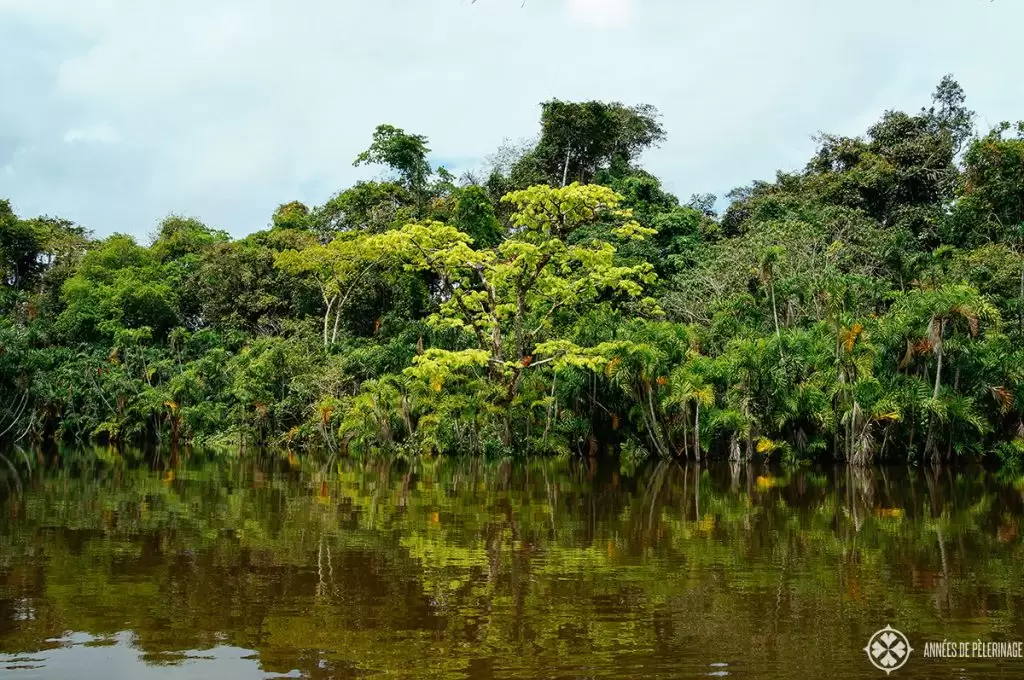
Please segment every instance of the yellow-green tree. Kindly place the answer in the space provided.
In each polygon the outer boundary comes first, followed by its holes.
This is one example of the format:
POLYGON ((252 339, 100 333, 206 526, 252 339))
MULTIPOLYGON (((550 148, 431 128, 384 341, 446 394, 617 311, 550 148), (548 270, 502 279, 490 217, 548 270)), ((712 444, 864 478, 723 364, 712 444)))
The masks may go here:
MULTIPOLYGON (((469 364, 486 364, 491 377, 507 380, 511 397, 524 370, 551 362, 551 357, 534 362, 537 346, 559 335, 554 330, 571 328, 584 310, 599 305, 631 305, 646 312, 656 309, 654 300, 644 297, 644 285, 654 280, 653 266, 645 263, 625 267, 616 262, 614 244, 597 239, 573 243, 569 237, 583 226, 606 220, 615 223, 613 233, 621 239, 641 239, 656 232, 640 225, 620 205, 621 197, 607 187, 574 184, 560 188, 538 186, 512 193, 501 199, 515 207, 511 235, 494 249, 476 249, 469 236, 448 225, 438 223, 412 224, 389 236, 392 247, 406 258, 410 267, 431 272, 440 278, 442 302, 430 322, 437 327, 463 329, 476 339, 476 347, 458 354, 469 364)), ((420 363, 438 360, 440 353, 425 354, 420 363)), ((453 359, 448 351, 444 356, 447 364, 453 359)))
POLYGON ((312 277, 318 285, 325 307, 322 332, 325 347, 337 341, 342 313, 358 284, 369 271, 384 261, 390 251, 382 236, 359 233, 343 233, 326 245, 316 244, 300 250, 287 250, 276 255, 276 265, 290 274, 312 277))

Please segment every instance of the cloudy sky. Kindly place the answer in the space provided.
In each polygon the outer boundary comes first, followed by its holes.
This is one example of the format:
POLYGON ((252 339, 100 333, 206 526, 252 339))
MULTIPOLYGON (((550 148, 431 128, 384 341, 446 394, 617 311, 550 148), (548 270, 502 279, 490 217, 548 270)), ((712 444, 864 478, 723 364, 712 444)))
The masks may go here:
POLYGON ((646 155, 643 163, 683 198, 695 192, 724 193, 735 186, 801 166, 812 150, 815 131, 858 134, 886 108, 919 109, 943 74, 952 72, 964 87, 982 129, 1005 119, 1024 119, 1024 67, 1019 38, 1024 1, 1009 0, 525 0, 361 0, 0 0, 0 197, 10 197, 18 213, 67 216, 102 235, 121 230, 144 238, 167 213, 190 214, 239 236, 265 227, 276 204, 297 199, 314 205, 375 170, 351 166, 378 123, 387 122, 430 137, 434 161, 457 171, 475 167, 505 140, 535 135, 540 102, 551 98, 616 100, 657 105, 669 134, 666 144, 646 155))

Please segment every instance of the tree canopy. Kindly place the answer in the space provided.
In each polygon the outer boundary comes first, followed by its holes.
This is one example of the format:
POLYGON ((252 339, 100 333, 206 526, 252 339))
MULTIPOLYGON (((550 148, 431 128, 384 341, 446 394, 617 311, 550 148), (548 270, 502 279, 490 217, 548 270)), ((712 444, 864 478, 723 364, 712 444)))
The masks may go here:
POLYGON ((648 105, 551 100, 541 105, 538 137, 499 152, 489 173, 460 179, 430 164, 428 138, 382 124, 355 162, 385 167, 383 175, 342 189, 318 205, 283 202, 269 219, 269 228, 238 240, 191 217, 169 216, 146 244, 119 233, 99 240, 64 219, 19 217, 6 200, 0 204, 0 438, 288 445, 338 454, 474 454, 495 456, 629 450, 660 455, 845 459, 862 464, 881 458, 997 458, 1017 465, 1024 457, 1024 125, 1007 123, 977 132, 961 86, 946 76, 928 105, 915 112, 887 111, 859 137, 821 134, 807 165, 733 190, 721 215, 713 194, 680 200, 640 164, 642 153, 666 139, 657 111, 648 105))

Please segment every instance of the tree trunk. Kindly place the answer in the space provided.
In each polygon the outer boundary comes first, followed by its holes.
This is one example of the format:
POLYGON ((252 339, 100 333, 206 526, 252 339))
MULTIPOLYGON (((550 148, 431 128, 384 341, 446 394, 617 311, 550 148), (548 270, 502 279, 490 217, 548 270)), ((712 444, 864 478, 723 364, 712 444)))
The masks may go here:
POLYGON ((499 324, 494 324, 492 331, 491 344, 491 355, 492 361, 490 366, 491 376, 496 378, 501 375, 500 365, 501 366, 503 347, 503 343, 500 326, 499 324))
POLYGON ((688 409, 684 408, 683 417, 683 455, 685 459, 689 459, 689 451, 688 428, 688 409))
POLYGON ((699 400, 696 404, 694 435, 694 440, 695 456, 698 463, 701 461, 700 422, 700 403, 699 400))
POLYGON ((554 403, 557 380, 557 372, 553 371, 553 377, 550 398, 551 403, 547 404, 546 415, 546 421, 542 441, 542 442, 545 447, 551 425, 552 415, 552 407, 554 403))
POLYGON ((780 326, 779 321, 774 288, 774 283, 772 280, 769 284, 773 312, 774 322, 777 337, 781 340, 780 326))
POLYGON ((651 412, 651 416, 654 421, 660 428, 660 435, 666 457, 670 452, 670 437, 664 421, 657 418, 653 403, 653 389, 648 383, 648 402, 651 412))
POLYGON ((525 356, 523 325, 523 317, 525 313, 525 291, 520 290, 517 295, 517 307, 515 319, 515 329, 517 357, 519 361, 523 360, 525 356))
POLYGON ((340 302, 335 309, 335 317, 331 339, 332 344, 336 342, 338 334, 342 309, 342 305, 340 302))
POLYGON ((854 446, 853 437, 854 425, 856 418, 857 401, 854 401, 849 414, 849 418, 847 424, 847 430, 846 455, 848 459, 852 458, 854 455, 854 446))
MULTIPOLYGON (((650 440, 658 454, 663 457, 668 457, 668 453, 662 445, 653 408, 648 409, 644 409, 643 404, 643 396, 639 389, 636 393, 636 398, 644 421, 647 426, 650 440)), ((648 387, 648 397, 650 397, 650 389, 648 387)), ((650 404, 650 398, 648 398, 648 403, 650 404)))
POLYGON ((785 358, 782 346, 780 326, 779 323, 774 286, 774 281, 770 280, 769 286, 773 311, 773 315, 776 334, 779 345, 780 358, 785 362, 785 358))
POLYGON ((323 327, 323 338, 325 349, 329 344, 329 325, 332 308, 338 296, 334 296, 329 298, 324 294, 324 300, 327 304, 327 308, 324 316, 323 327))
POLYGON ((407 435, 411 436, 414 434, 414 430, 411 418, 411 412, 408 395, 402 395, 402 419, 407 431, 407 435))

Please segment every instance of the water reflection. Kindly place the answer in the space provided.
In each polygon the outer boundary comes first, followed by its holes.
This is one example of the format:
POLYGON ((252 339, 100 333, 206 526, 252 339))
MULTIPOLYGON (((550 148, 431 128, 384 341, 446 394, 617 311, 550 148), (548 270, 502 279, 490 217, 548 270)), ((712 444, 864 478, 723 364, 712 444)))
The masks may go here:
MULTIPOLYGON (((808 468, 788 471, 726 464, 700 468, 665 461, 635 471, 584 461, 545 461, 517 464, 472 461, 346 462, 329 471, 291 459, 212 461, 196 457, 151 466, 85 455, 60 465, 42 461, 7 494, 0 519, 0 669, 15 677, 360 677, 381 673, 400 677, 549 678, 640 677, 879 677, 861 651, 871 633, 890 622, 914 640, 1024 639, 1024 549, 1020 533, 1024 485, 984 470, 808 468)), ((903 677, 1022 677, 1024 663, 914 659, 899 673, 903 677)))

